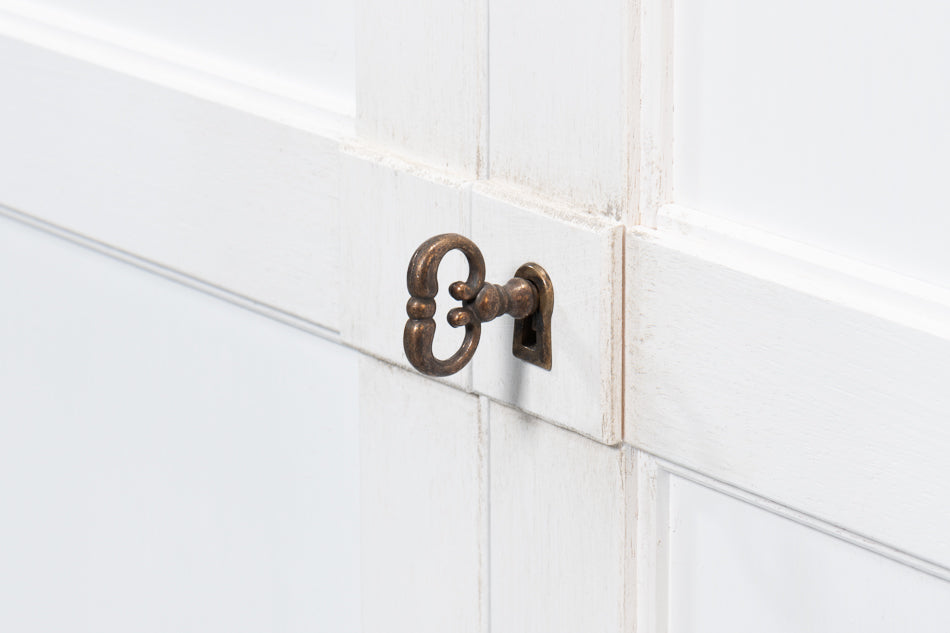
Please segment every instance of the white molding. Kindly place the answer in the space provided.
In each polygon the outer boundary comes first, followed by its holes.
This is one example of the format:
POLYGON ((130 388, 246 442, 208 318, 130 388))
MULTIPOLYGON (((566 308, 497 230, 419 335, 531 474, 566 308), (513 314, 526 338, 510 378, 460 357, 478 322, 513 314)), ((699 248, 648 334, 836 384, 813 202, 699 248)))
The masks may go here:
POLYGON ((945 530, 933 528, 950 521, 946 456, 950 451, 950 393, 945 384, 950 371, 950 291, 882 269, 677 206, 661 208, 656 230, 637 227, 627 233, 625 272, 625 335, 624 440, 636 447, 799 513, 860 536, 855 543, 883 543, 879 551, 899 560, 905 554, 914 566, 940 576, 950 565, 950 541, 945 530))
POLYGON ((78 247, 68 235, 0 216, 0 500, 0 531, 2 538, 0 629, 113 633, 139 629, 144 618, 164 621, 173 629, 204 621, 229 632, 290 624, 301 630, 359 632, 359 355, 335 343, 272 321, 275 315, 87 242, 78 247), (270 319, 218 300, 230 301, 270 319))
POLYGON ((19 223, 148 272, 279 322, 324 339, 343 345, 338 332, 289 313, 227 290, 117 248, 55 225, 0 205, 0 217, 19 223))
POLYGON ((632 463, 628 477, 632 479, 628 496, 628 512, 635 513, 634 533, 630 542, 634 549, 630 556, 631 574, 633 581, 633 603, 630 617, 626 623, 627 629, 640 633, 664 633, 667 629, 668 593, 669 500, 667 471, 660 467, 656 458, 648 453, 623 444, 624 454, 632 463))
POLYGON ((479 552, 479 572, 478 585, 480 622, 478 628, 479 633, 490 633, 491 609, 491 593, 490 589, 491 567, 491 508, 490 501, 491 479, 491 452, 490 448, 491 418, 491 402, 486 396, 478 396, 478 414, 479 488, 478 496, 479 532, 478 544, 479 552))
POLYGON ((622 449, 631 463, 629 478, 628 507, 636 515, 635 534, 631 542, 634 551, 628 555, 635 595, 633 611, 625 629, 643 633, 663 633, 668 630, 670 575, 669 547, 671 538, 669 481, 672 475, 745 503, 800 525, 942 580, 950 580, 950 569, 852 532, 837 525, 787 507, 768 499, 625 444, 622 449))
POLYGON ((6 90, 2 102, 0 161, 0 204, 319 324, 338 329, 339 141, 329 136, 188 93, 20 40, 0 36, 0 78, 6 90))
POLYGON ((477 23, 476 32, 476 73, 477 77, 475 91, 478 102, 477 109, 478 113, 476 125, 477 135, 476 147, 475 174, 476 179, 488 179, 490 175, 490 101, 489 78, 489 0, 478 0, 476 7, 476 19, 477 23))
POLYGON ((950 340, 950 290, 888 270, 679 205, 666 205, 660 209, 657 218, 658 232, 644 231, 643 236, 722 265, 789 288, 950 340))
POLYGON ((210 57, 168 43, 156 38, 101 24, 91 20, 12 0, 0 0, 0 36, 19 41, 268 119, 333 138, 353 135, 354 103, 229 61, 210 57))
POLYGON ((634 98, 628 98, 627 131, 627 161, 629 209, 626 220, 629 225, 656 226, 658 209, 673 199, 673 0, 637 0, 628 9, 628 26, 630 33, 626 58, 633 70, 626 73, 632 79, 627 88, 634 98))
MULTIPOLYGON (((950 580, 950 568, 930 562, 903 551, 852 532, 839 526, 772 501, 661 458, 647 456, 642 458, 648 463, 652 460, 658 472, 655 477, 662 477, 664 473, 669 473, 789 520, 914 569, 944 580, 950 580)), ((668 504, 668 497, 661 501, 668 504)))

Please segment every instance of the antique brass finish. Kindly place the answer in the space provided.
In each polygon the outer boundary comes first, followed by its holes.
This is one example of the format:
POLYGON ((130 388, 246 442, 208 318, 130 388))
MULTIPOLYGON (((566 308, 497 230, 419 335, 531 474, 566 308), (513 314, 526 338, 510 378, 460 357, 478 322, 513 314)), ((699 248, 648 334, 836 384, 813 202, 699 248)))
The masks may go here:
POLYGON ((408 319, 404 331, 404 350, 411 364, 422 373, 433 376, 446 376, 456 373, 470 361, 478 345, 482 324, 505 314, 514 316, 515 322, 512 351, 516 357, 548 370, 552 367, 551 322, 553 307, 553 286, 549 277, 542 267, 531 262, 520 267, 513 278, 503 285, 486 283, 484 257, 472 241, 458 234, 442 234, 425 241, 412 255, 407 274, 407 286, 411 296, 407 304, 408 319), (438 268, 444 255, 454 249, 460 250, 468 260, 469 272, 466 282, 456 281, 449 286, 449 293, 453 298, 462 302, 462 306, 448 311, 447 320, 452 327, 465 326, 466 332, 462 345, 449 359, 441 360, 434 356, 432 347, 436 326, 434 317, 436 310, 435 298, 438 292, 438 268))
POLYGON ((538 298, 538 305, 533 311, 524 317, 515 319, 512 353, 516 357, 550 371, 552 364, 551 322, 553 312, 554 298, 553 284, 545 270, 539 265, 527 262, 516 271, 515 278, 526 280, 535 286, 538 298))

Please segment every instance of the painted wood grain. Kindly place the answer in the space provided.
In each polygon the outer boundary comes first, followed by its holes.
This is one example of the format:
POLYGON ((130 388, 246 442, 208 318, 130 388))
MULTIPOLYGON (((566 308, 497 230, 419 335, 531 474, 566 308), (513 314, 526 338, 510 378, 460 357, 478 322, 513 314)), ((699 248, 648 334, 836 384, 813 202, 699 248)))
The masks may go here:
POLYGON ((455 170, 469 177, 482 173, 486 166, 487 116, 487 0, 428 0, 410 3, 394 3, 387 0, 357 0, 356 64, 357 133, 365 140, 386 146, 393 152, 436 167, 455 170))
POLYGON ((626 542, 633 515, 628 515, 625 493, 627 465, 620 448, 604 446, 567 430, 557 428, 512 409, 493 403, 490 408, 491 552, 491 630, 496 633, 554 633, 578 631, 622 632, 626 594, 626 542))
POLYGON ((618 0, 601 0, 595 3, 573 0, 554 5, 536 0, 516 0, 492 4, 489 20, 490 177, 517 186, 522 186, 575 206, 580 210, 617 219, 621 218, 627 206, 631 173, 628 167, 630 134, 627 109, 636 105, 637 97, 632 95, 633 73, 629 73, 628 5, 618 0))
POLYGON ((609 444, 620 442, 621 329, 620 266, 622 233, 619 225, 590 216, 580 221, 572 214, 555 213, 531 200, 518 201, 490 185, 477 184, 472 196, 472 236, 484 253, 490 282, 505 283, 523 263, 534 261, 547 269, 554 286, 554 312, 552 322, 553 365, 550 372, 518 360, 511 353, 513 324, 511 319, 490 323, 483 330, 482 339, 473 366, 474 390, 609 444))
POLYGON ((658 209, 673 201, 674 99, 673 76, 674 0, 636 0, 628 12, 629 50, 625 57, 629 66, 626 73, 631 83, 627 106, 628 136, 632 137, 627 168, 631 174, 630 202, 624 219, 628 225, 656 226, 658 209))
POLYGON ((873 269, 756 232, 688 215, 658 232, 638 231, 627 234, 627 370, 625 439, 630 443, 681 464, 945 567, 950 566, 950 518, 941 500, 950 495, 945 465, 950 439, 945 422, 950 406, 943 380, 950 370, 950 343, 944 291, 873 269))
MULTIPOLYGON (((406 284, 406 273, 412 253, 427 239, 442 233, 469 233, 470 185, 443 173, 393 159, 386 154, 351 145, 343 156, 343 169, 341 207, 343 264, 341 268, 342 336, 346 342, 377 357, 406 368, 410 367, 403 348, 403 329, 407 319, 406 306, 409 296, 406 284)), ((446 321, 447 311, 460 304, 448 295, 449 284, 468 277, 467 263, 461 253, 453 252, 446 255, 439 269, 440 292, 437 298, 437 329, 433 349, 438 358, 449 358, 461 344, 465 328, 451 328, 446 321)), ((471 389, 471 365, 445 380, 465 389, 471 389)))
MULTIPOLYGON (((628 582, 625 630, 641 633, 659 633, 668 631, 669 602, 668 597, 669 575, 669 518, 668 475, 653 455, 624 444, 627 510, 636 519, 628 523, 630 528, 626 540, 626 566, 628 582)), ((680 608, 688 608, 688 605, 676 605, 680 608)))
POLYGON ((483 562, 487 548, 487 462, 488 434, 477 397, 363 356, 360 362, 360 438, 362 630, 368 633, 459 631, 463 633, 482 633, 488 629, 483 619, 487 597, 483 562))

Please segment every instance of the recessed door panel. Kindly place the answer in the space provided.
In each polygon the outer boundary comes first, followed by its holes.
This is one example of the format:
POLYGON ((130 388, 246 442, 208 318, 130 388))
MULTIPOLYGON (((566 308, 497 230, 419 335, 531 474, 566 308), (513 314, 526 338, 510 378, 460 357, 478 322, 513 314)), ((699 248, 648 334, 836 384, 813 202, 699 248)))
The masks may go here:
POLYGON ((838 631, 887 632, 899 630, 943 632, 950 626, 950 586, 948 582, 810 528, 671 474, 669 482, 669 629, 670 633, 755 631, 816 633, 838 631))
POLYGON ((946 115, 950 69, 950 42, 945 36, 950 20, 950 6, 941 2, 872 3, 850 0, 830 3, 817 0, 789 3, 748 0, 675 0, 674 200, 681 204, 943 286, 950 286, 950 252, 945 245, 950 219, 941 209, 950 159, 950 119, 946 115))
POLYGON ((0 629, 14 631, 359 631, 359 486, 356 352, 8 219, 0 219, 0 595, 0 629))

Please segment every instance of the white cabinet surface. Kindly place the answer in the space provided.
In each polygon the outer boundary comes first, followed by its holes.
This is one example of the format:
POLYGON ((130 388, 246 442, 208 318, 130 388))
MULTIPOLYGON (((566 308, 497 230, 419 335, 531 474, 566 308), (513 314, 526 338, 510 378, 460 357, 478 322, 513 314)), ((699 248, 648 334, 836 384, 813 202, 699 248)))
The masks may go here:
POLYGON ((749 0, 674 0, 675 202, 950 288, 950 252, 945 245, 950 222, 944 211, 946 171, 950 168, 950 121, 945 114, 950 91, 950 44, 945 35, 950 22, 950 8, 943 2, 871 3, 855 0, 784 3, 749 0))
MULTIPOLYGON (((676 0, 562 2, 468 0, 236 3, 0 0, 0 473, 0 594, 0 630, 54 630, 262 630, 679 633, 694 631, 949 630, 950 499, 950 295, 943 200, 947 10, 936 1, 898 4, 676 0), (431 380, 410 369, 402 348, 408 258, 423 240, 445 231, 472 237, 484 253, 489 282, 503 283, 529 259, 547 268, 555 286, 552 371, 525 365, 511 356, 511 320, 488 323, 472 364, 450 378, 431 380)), ((462 335, 444 325, 450 283, 466 274, 457 252, 439 271, 437 353, 448 357, 462 335)))
POLYGON ((490 460, 491 630, 500 633, 556 633, 586 630, 620 631, 624 629, 625 605, 625 550, 632 517, 627 515, 628 470, 632 464, 624 448, 607 446, 573 433, 567 433, 508 407, 492 403, 490 407, 490 460))
POLYGON ((470 633, 483 631, 488 608, 487 582, 489 545, 487 532, 488 508, 487 405, 478 398, 369 358, 360 361, 360 435, 362 528, 361 533, 363 625, 365 631, 414 631, 435 633, 448 630, 470 633))
POLYGON ((322 107, 352 117, 354 112, 355 0, 274 0, 236 4, 217 0, 151 2, 147 0, 3 0, 0 4, 0 15, 10 20, 33 21, 33 27, 60 31, 61 35, 80 34, 95 43, 111 42, 127 50, 167 59, 173 63, 200 68, 205 72, 254 89, 322 107))
POLYGON ((355 352, 162 277, 5 218, 0 220, 0 437, 0 628, 12 631, 314 631, 359 631, 359 448, 357 410, 358 356, 355 352))
POLYGON ((670 477, 669 628, 670 633, 751 631, 802 632, 862 631, 872 633, 901 630, 944 632, 950 619, 950 584, 942 580, 762 509, 674 475, 670 477))

